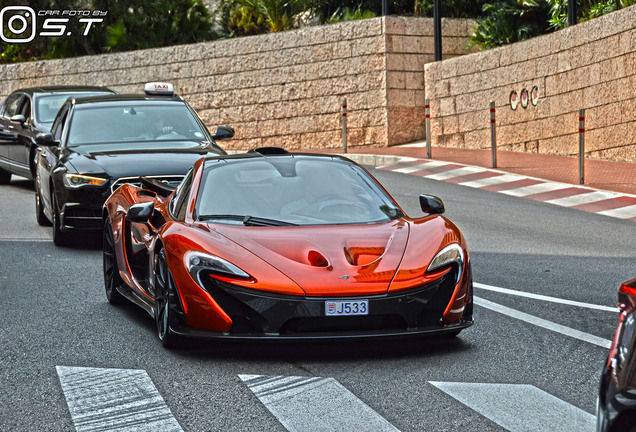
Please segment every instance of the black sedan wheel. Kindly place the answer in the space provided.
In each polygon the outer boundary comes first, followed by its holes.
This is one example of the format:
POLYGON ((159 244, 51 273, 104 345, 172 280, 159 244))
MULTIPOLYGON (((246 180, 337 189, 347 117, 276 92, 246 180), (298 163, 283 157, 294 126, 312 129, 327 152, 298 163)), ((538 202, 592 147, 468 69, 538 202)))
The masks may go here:
POLYGON ((175 348, 178 344, 179 338, 171 331, 170 326, 174 321, 175 316, 174 308, 176 292, 176 284, 168 266, 165 251, 163 248, 159 253, 156 267, 155 306, 155 318, 158 336, 164 347, 169 348, 175 348))
POLYGON ((38 184, 39 184, 39 176, 36 176, 35 195, 36 219, 39 225, 44 226, 51 226, 51 223, 44 213, 44 209, 43 206, 40 192, 38 184))
POLYGON ((0 184, 5 185, 10 183, 11 177, 12 174, 0 168, 0 184))
POLYGON ((103 271, 106 296, 109 302, 114 305, 119 305, 123 303, 125 299, 117 289, 123 282, 120 275, 116 257, 113 233, 110 220, 108 218, 104 224, 103 237, 103 271))
POLYGON ((52 228, 53 239, 54 243, 58 246, 64 246, 68 245, 70 238, 69 234, 61 231, 61 226, 60 217, 54 191, 51 194, 51 200, 53 219, 52 224, 53 230, 52 228))

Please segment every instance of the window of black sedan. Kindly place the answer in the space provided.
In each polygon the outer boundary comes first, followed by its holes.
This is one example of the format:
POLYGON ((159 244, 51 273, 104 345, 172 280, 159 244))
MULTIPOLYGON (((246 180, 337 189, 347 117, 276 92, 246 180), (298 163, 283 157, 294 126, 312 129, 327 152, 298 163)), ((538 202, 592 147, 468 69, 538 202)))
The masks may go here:
POLYGON ((78 105, 75 109, 69 129, 67 146, 73 146, 85 144, 118 143, 146 141, 202 141, 206 139, 206 135, 193 115, 184 103, 157 104, 139 103, 131 102, 131 104, 111 106, 84 106, 78 105))

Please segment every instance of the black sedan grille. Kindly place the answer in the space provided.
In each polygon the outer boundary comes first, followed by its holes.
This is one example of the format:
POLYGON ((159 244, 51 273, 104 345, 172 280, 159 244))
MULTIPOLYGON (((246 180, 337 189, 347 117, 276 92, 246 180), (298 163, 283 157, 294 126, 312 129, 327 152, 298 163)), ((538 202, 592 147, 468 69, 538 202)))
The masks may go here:
MULTIPOLYGON (((185 176, 183 175, 155 175, 153 176, 144 176, 144 177, 153 179, 157 181, 165 183, 169 186, 176 188, 181 182, 185 176)), ((133 177, 123 177, 115 180, 111 186, 111 193, 118 189, 121 185, 126 184, 132 184, 136 186, 141 186, 140 177, 137 176, 133 177)))

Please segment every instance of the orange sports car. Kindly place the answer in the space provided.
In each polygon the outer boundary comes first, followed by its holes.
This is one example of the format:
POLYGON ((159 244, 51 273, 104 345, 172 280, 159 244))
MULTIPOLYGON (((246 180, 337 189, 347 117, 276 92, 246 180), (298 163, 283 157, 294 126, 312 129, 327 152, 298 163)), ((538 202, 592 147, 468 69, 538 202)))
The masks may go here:
POLYGON ((472 280, 469 256, 463 235, 454 224, 440 214, 445 210, 440 198, 424 194, 419 197, 425 217, 409 218, 369 172, 345 157, 287 152, 279 148, 259 148, 244 154, 200 158, 176 189, 152 179, 141 178, 140 185, 124 184, 115 191, 103 206, 103 265, 106 296, 113 305, 129 300, 143 308, 155 319, 159 338, 168 348, 181 337, 232 339, 276 340, 400 337, 415 335, 455 335, 473 324, 472 280))

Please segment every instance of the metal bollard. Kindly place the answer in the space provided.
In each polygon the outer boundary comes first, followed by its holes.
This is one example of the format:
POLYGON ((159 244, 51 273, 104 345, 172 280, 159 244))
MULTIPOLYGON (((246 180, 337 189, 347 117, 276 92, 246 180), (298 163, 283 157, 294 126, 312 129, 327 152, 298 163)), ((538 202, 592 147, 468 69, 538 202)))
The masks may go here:
POLYGON ((430 128, 430 110, 429 99, 425 99, 425 126, 426 140, 427 158, 431 159, 431 151, 430 128))
POLYGON ((491 144, 492 164, 492 168, 497 168, 496 145, 495 120, 495 102, 491 100, 490 105, 490 112, 491 134, 491 144))
POLYGON ((585 148, 585 142, 584 138, 585 132, 585 109, 581 108, 579 111, 579 184, 584 184, 584 170, 585 148))
POLYGON ((342 100, 342 131, 343 149, 343 153, 347 153, 347 131, 346 133, 347 125, 347 102, 346 98, 342 100))

